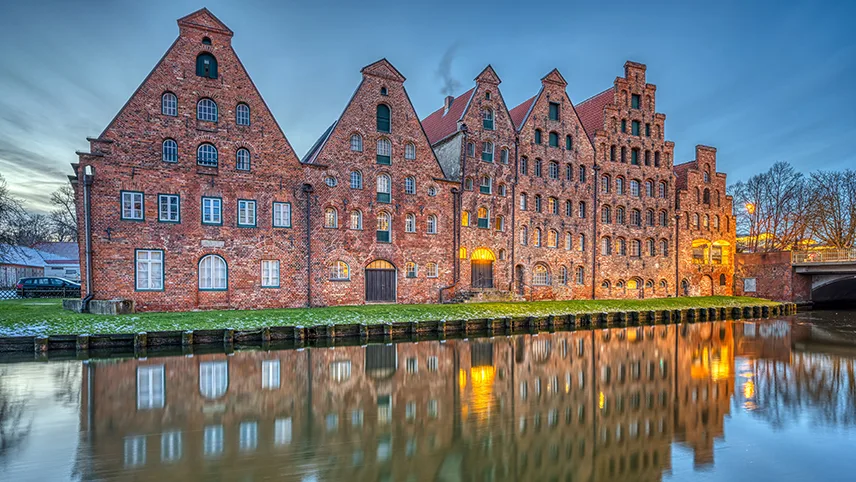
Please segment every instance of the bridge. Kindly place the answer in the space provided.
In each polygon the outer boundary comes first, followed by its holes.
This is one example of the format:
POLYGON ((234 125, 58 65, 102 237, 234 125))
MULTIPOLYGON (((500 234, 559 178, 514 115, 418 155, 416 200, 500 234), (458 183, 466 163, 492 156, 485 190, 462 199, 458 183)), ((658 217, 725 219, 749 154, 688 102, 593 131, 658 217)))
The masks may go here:
POLYGON ((847 301, 856 302, 856 247, 845 249, 826 249, 791 252, 791 261, 795 274, 811 277, 811 300, 816 303, 823 303, 847 301))

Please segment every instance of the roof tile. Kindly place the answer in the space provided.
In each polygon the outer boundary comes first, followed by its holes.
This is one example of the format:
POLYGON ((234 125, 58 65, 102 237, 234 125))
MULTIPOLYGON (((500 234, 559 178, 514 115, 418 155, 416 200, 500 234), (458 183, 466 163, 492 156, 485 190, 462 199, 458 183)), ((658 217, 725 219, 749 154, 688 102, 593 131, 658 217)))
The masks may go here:
POLYGON ((464 110, 476 88, 471 89, 454 99, 448 112, 444 113, 445 105, 425 118, 422 122, 423 127, 431 145, 432 145, 445 138, 457 131, 457 123, 461 118, 464 113, 464 110))
POLYGON ((602 129, 604 125, 603 112, 605 106, 613 102, 614 98, 614 88, 610 87, 602 92, 576 105, 576 110, 582 123, 583 127, 589 138, 593 140, 594 134, 598 129, 602 129))

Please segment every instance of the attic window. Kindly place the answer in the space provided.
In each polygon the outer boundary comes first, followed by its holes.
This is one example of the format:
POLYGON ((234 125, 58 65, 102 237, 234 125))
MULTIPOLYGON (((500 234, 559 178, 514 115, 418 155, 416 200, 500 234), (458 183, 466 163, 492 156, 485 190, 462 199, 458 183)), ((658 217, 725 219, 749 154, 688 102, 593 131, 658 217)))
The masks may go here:
POLYGON ((381 86, 380 93, 382 96, 386 96, 388 95, 388 91, 386 87, 382 87, 381 86))
POLYGON ((196 64, 196 76, 207 77, 214 79, 217 79, 217 62, 215 57, 209 53, 202 53, 197 57, 196 64))
POLYGON ((486 100, 490 100, 491 99, 491 95, 490 91, 487 91, 485 94, 485 98, 486 100))
POLYGON ((202 40, 202 44, 207 45, 211 45, 212 43, 210 38, 208 37, 204 37, 202 40))

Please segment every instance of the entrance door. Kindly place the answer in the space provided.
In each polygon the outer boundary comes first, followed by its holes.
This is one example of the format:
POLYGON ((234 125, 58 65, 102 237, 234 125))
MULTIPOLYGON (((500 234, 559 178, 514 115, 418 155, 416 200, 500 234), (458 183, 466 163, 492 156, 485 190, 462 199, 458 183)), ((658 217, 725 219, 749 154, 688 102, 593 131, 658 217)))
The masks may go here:
POLYGON ((376 260, 367 266, 365 272, 366 286, 365 284, 366 298, 367 302, 396 302, 396 268, 390 263, 383 260, 376 260))
POLYGON ((472 288, 493 288, 493 261, 480 261, 474 260, 471 265, 472 288))

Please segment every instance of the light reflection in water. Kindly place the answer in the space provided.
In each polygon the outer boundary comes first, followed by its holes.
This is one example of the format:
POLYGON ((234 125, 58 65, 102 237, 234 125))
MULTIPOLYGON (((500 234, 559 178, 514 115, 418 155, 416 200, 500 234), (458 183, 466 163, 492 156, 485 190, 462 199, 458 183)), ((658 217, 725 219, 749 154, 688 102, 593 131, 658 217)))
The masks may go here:
POLYGON ((75 469, 82 480, 373 480, 659 480, 672 471, 672 445, 677 442, 690 449, 695 467, 714 467, 716 440, 722 440, 733 406, 776 424, 806 416, 852 430, 856 423, 856 364, 852 357, 790 351, 795 334, 780 325, 758 330, 759 323, 713 322, 693 325, 626 328, 492 338, 262 352, 257 351, 177 357, 92 361, 80 365, 80 440, 75 469))

